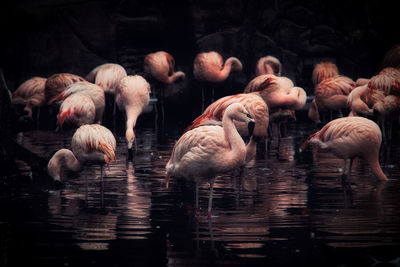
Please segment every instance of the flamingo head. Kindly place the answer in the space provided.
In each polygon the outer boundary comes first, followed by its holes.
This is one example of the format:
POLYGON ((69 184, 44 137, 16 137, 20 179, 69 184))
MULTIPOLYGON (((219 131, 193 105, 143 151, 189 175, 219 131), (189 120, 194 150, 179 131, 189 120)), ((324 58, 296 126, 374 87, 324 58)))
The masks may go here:
POLYGON ((126 138, 128 146, 128 149, 132 149, 133 144, 135 140, 135 135, 133 129, 127 129, 126 134, 126 138))

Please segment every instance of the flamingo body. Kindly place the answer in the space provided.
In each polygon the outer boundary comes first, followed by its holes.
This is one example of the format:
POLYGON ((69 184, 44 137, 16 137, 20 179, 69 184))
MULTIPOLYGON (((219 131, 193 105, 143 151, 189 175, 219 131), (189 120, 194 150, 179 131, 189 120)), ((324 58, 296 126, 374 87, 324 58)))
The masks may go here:
POLYGON ((91 98, 81 94, 73 94, 65 99, 61 105, 57 120, 57 123, 61 128, 66 121, 71 125, 78 127, 87 124, 92 124, 95 119, 95 106, 91 98))
POLYGON ((61 73, 59 74, 55 74, 51 76, 46 80, 45 89, 44 93, 45 95, 46 102, 62 92, 69 86, 74 83, 86 80, 81 77, 73 74, 67 73, 61 73))
POLYGON ((265 74, 273 74, 277 76, 281 76, 281 72, 282 66, 280 60, 275 57, 271 56, 267 56, 259 59, 256 65, 256 76, 264 75, 265 74))
POLYGON ((20 104, 25 105, 24 110, 29 114, 27 115, 32 116, 32 107, 39 107, 43 106, 46 102, 45 103, 45 98, 44 91, 47 78, 38 77, 34 77, 29 79, 22 83, 12 95, 12 104, 20 104))
POLYGON ((149 75, 159 81, 166 84, 171 84, 176 80, 180 78, 185 78, 185 74, 181 71, 175 72, 174 67, 175 69, 175 61, 173 57, 168 53, 164 51, 158 51, 158 52, 147 54, 144 60, 144 69, 145 73, 149 75))
POLYGON ((106 63, 101 65, 100 65, 90 71, 86 77, 87 81, 94 83, 99 86, 103 89, 105 93, 114 94, 115 90, 119 83, 121 79, 127 76, 126 70, 121 65, 113 63, 106 63))
POLYGON ((312 79, 314 86, 316 86, 321 82, 326 79, 335 77, 339 75, 339 72, 337 67, 336 64, 329 62, 320 62, 314 67, 312 75, 312 79))

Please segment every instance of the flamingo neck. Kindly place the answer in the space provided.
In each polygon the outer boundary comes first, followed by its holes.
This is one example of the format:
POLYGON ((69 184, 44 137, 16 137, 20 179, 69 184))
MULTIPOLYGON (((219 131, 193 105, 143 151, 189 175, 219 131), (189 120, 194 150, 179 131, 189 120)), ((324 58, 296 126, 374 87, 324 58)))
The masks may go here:
POLYGON ((379 163, 378 157, 376 156, 371 156, 371 157, 367 159, 369 161, 372 171, 375 175, 375 176, 381 180, 385 181, 388 180, 388 179, 384 173, 383 172, 379 163))
POLYGON ((225 113, 222 120, 222 124, 226 140, 227 140, 230 146, 230 150, 234 157, 240 157, 240 155, 246 154, 246 147, 244 142, 242 138, 239 134, 234 123, 232 118, 226 113, 225 113))
POLYGON ((80 163, 71 150, 65 149, 61 149, 55 153, 51 159, 48 164, 48 172, 51 177, 55 180, 60 180, 61 178, 61 170, 62 166, 64 166, 69 170, 76 171, 80 170, 81 166, 81 164, 80 163))
POLYGON ((179 71, 174 73, 170 76, 168 76, 167 81, 168 84, 170 84, 174 82, 178 79, 181 78, 185 78, 185 74, 181 71, 179 71))
POLYGON ((232 69, 234 71, 238 71, 242 70, 242 65, 240 61, 236 58, 235 57, 231 57, 226 60, 223 69, 219 72, 220 80, 225 80, 229 75, 232 69))

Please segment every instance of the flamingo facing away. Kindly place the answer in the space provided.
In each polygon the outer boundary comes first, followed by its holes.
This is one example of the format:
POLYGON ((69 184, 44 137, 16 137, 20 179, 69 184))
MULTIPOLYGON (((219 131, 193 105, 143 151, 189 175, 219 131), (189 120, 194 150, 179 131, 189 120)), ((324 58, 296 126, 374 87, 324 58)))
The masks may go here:
POLYGON ((376 123, 363 117, 345 117, 337 119, 331 121, 327 124, 319 131, 311 135, 301 146, 301 150, 304 150, 309 143, 316 144, 319 148, 327 150, 331 152, 337 157, 344 159, 344 174, 346 170, 347 159, 350 159, 350 163, 348 173, 348 177, 350 177, 353 158, 358 157, 364 158, 370 166, 375 176, 381 180, 388 180, 381 168, 379 162, 379 152, 381 144, 381 131, 376 123))
POLYGON ((246 158, 246 145, 237 130, 233 121, 235 120, 247 123, 250 128, 254 126, 254 121, 241 103, 232 103, 226 110, 222 119, 222 127, 218 125, 206 125, 198 127, 184 133, 174 146, 171 157, 166 166, 166 186, 168 187, 169 181, 171 176, 177 176, 196 181, 196 208, 198 212, 198 182, 210 181, 210 193, 208 207, 208 214, 211 215, 213 188, 214 183, 217 175, 230 171, 243 165, 246 158))
MULTIPOLYGON (((166 85, 173 83, 180 78, 185 79, 185 73, 181 71, 175 72, 175 61, 172 55, 164 51, 159 51, 157 52, 148 54, 144 59, 144 72, 149 76, 162 83, 166 85)), ((164 102, 165 94, 164 89, 161 89, 159 95, 162 112, 162 117, 164 120, 164 102)))
POLYGON ((273 74, 277 76, 281 76, 281 72, 282 66, 280 60, 275 57, 271 56, 267 56, 259 59, 256 66, 256 76, 258 76, 266 74, 273 74))
POLYGON ((100 65, 95 68, 88 73, 86 77, 85 77, 87 81, 94 83, 99 86, 103 89, 105 93, 114 94, 115 90, 119 83, 121 79, 127 76, 126 70, 121 65, 113 63, 106 63, 101 65, 100 65))
POLYGON ((58 95, 52 98, 48 103, 50 104, 56 101, 63 101, 68 97, 74 94, 79 94, 87 96, 91 98, 95 106, 95 123, 101 123, 105 106, 105 97, 104 90, 100 87, 92 83, 83 81, 85 82, 78 82, 71 85, 64 91, 58 95))
POLYGON ((74 83, 86 80, 81 77, 73 74, 67 73, 61 73, 59 74, 55 74, 51 76, 46 80, 45 89, 45 96, 46 102, 47 102, 54 97, 62 92, 69 86, 74 83))
POLYGON ((44 91, 47 78, 38 77, 34 77, 29 79, 22 83, 12 95, 12 104, 20 104, 25 106, 24 111, 28 116, 32 117, 32 108, 37 107, 41 107, 46 104, 45 99, 44 91))
POLYGON ((80 94, 73 94, 65 99, 62 103, 60 109, 57 119, 57 124, 62 128, 65 122, 70 126, 75 127, 79 127, 85 124, 90 124, 94 123, 95 117, 95 106, 91 98, 87 96, 80 94))
MULTIPOLYGON (((72 151, 64 148, 56 152, 50 160, 47 166, 48 174, 56 181, 61 181, 65 178, 61 176, 64 168, 73 171, 79 171, 83 165, 86 165, 92 163, 101 165, 101 181, 103 181, 103 166, 111 161, 115 159, 116 140, 110 130, 98 124, 93 124, 91 125, 84 125, 77 129, 72 138, 71 147, 72 145, 72 151)), ((87 183, 87 176, 86 178, 86 185, 87 183)))
POLYGON ((356 85, 354 81, 347 77, 343 76, 334 76, 336 77, 329 78, 322 81, 317 85, 314 92, 315 96, 312 104, 309 110, 308 114, 309 118, 313 120, 317 123, 320 123, 319 112, 329 111, 332 119, 332 111, 338 111, 341 117, 343 116, 341 109, 346 108, 348 100, 348 96, 353 89, 354 89, 356 85))
POLYGON ((192 125, 188 127, 187 131, 188 131, 202 125, 214 124, 214 121, 222 121, 224 113, 229 106, 234 103, 240 103, 244 105, 250 116, 255 120, 255 128, 250 133, 246 122, 234 121, 235 126, 242 137, 251 137, 252 141, 248 143, 247 148, 248 153, 246 163, 254 157, 255 153, 255 143, 263 141, 267 138, 267 132, 269 121, 269 116, 268 107, 263 99, 256 93, 252 93, 248 94, 240 94, 223 97, 209 105, 203 113, 193 121, 192 125))
MULTIPOLYGON (((210 52, 204 52, 197 54, 194 60, 194 66, 193 73, 196 80, 203 82, 220 82, 225 81, 228 77, 231 71, 242 71, 242 64, 238 58, 234 57, 230 57, 224 62, 222 56, 216 52, 212 51, 210 52)), ((204 109, 204 88, 202 88, 202 112, 204 109)), ((214 100, 214 87, 212 90, 212 103, 214 100)))
POLYGON ((150 86, 148 82, 142 77, 138 75, 133 76, 128 76, 122 79, 119 85, 116 90, 116 102, 118 107, 121 111, 125 111, 126 117, 126 134, 125 134, 128 146, 129 156, 130 158, 132 154, 132 147, 135 137, 134 130, 138 116, 140 115, 146 106, 148 106, 150 97, 150 86))

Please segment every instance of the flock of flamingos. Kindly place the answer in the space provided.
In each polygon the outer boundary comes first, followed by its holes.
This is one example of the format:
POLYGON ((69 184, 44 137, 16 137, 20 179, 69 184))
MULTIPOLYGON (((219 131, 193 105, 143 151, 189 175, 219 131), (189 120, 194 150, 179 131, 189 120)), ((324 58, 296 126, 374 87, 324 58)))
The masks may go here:
MULTIPOLYGON (((260 58, 256 66, 256 77, 248 83, 243 93, 224 97, 212 102, 204 111, 204 91, 203 95, 203 113, 193 121, 176 143, 166 167, 166 184, 167 188, 171 176, 183 177, 196 181, 196 206, 198 210, 198 183, 207 181, 210 183, 210 194, 207 212, 211 213, 213 186, 216 176, 243 166, 255 156, 258 143, 264 142, 271 134, 271 122, 284 123, 306 104, 307 95, 303 89, 295 86, 291 80, 281 76, 281 63, 277 58, 270 56, 260 58)), ((116 106, 126 115, 126 141, 128 150, 131 154, 135 143, 135 125, 138 117, 149 103, 151 87, 144 77, 137 75, 128 75, 123 67, 117 64, 106 63, 95 68, 84 78, 70 73, 55 74, 48 78, 34 77, 24 82, 12 95, 14 104, 23 104, 26 115, 32 115, 32 108, 50 105, 58 110, 57 123, 60 129, 67 123, 78 128, 73 135, 71 145, 72 151, 64 148, 55 153, 48 163, 48 173, 55 181, 61 181, 64 168, 78 172, 84 164, 94 163, 104 165, 115 159, 116 140, 112 132, 101 124, 104 110, 106 106, 105 94, 114 95, 114 115, 116 106)), ((344 170, 350 177, 353 158, 362 157, 367 161, 374 175, 381 180, 388 180, 379 165, 379 152, 383 135, 390 139, 392 122, 399 119, 400 109, 400 66, 386 66, 370 79, 359 78, 356 82, 347 77, 340 75, 337 66, 330 62, 321 62, 314 67, 312 78, 315 88, 314 96, 308 112, 308 117, 316 123, 325 122, 325 126, 317 132, 310 135, 300 148, 304 150, 308 144, 314 144, 333 153, 336 157, 344 159, 344 170), (332 120, 332 112, 338 113, 341 118, 332 120), (343 117, 343 109, 351 110, 347 117, 343 117), (371 119, 377 117, 380 127, 371 119)), ((232 71, 242 71, 242 64, 235 56, 225 60, 216 52, 198 53, 194 61, 193 72, 196 80, 212 83, 223 82, 232 71)), ((181 78, 185 78, 184 72, 174 72, 174 58, 168 53, 161 51, 146 56, 144 60, 144 71, 148 79, 154 79, 164 84, 170 84, 181 78)), ((400 45, 396 45, 388 52, 384 60, 393 62, 393 57, 400 58, 400 45)))

